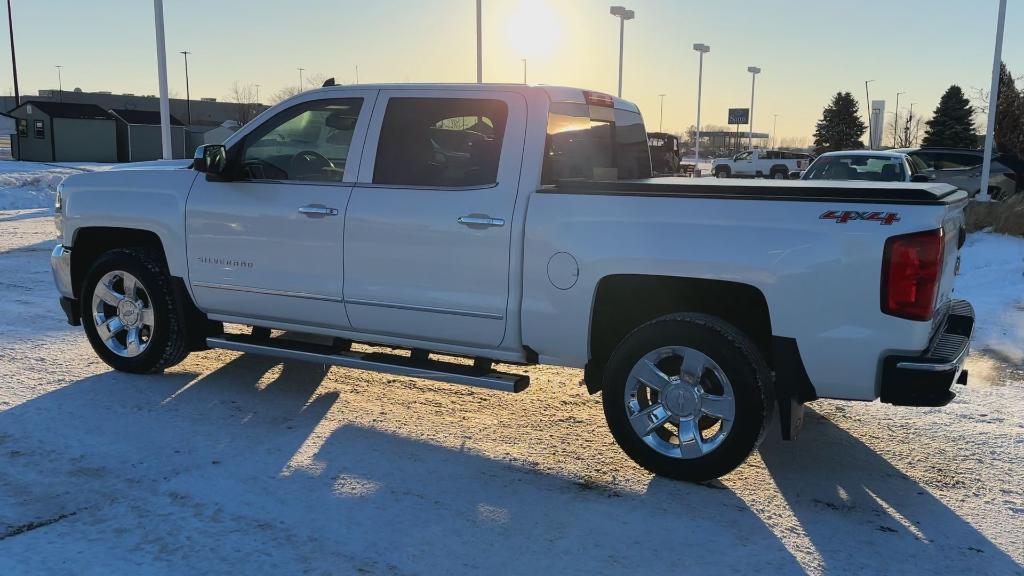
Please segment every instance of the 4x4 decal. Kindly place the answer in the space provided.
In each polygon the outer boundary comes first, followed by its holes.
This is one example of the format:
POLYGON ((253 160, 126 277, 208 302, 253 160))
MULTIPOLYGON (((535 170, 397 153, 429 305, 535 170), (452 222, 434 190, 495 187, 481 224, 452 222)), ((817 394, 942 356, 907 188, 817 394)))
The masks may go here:
POLYGON ((837 223, 844 224, 848 222, 857 220, 872 221, 878 222, 882 225, 891 225, 901 219, 898 213, 892 212, 871 212, 843 211, 829 210, 822 214, 819 218, 825 220, 833 220, 837 223))

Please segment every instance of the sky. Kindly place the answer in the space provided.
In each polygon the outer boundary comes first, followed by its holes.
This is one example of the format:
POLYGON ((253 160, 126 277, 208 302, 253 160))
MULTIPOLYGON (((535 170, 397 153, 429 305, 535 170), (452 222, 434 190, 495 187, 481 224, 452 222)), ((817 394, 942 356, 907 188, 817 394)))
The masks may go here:
MULTIPOLYGON (((916 110, 929 115, 948 85, 959 84, 968 95, 989 85, 998 0, 788 0, 760 1, 620 0, 637 15, 626 23, 623 97, 638 103, 650 130, 682 131, 696 121, 698 57, 690 46, 698 41, 712 46, 704 60, 702 125, 725 124, 727 108, 749 106, 751 78, 747 66, 760 66, 755 95, 754 129, 770 133, 774 121, 778 138, 810 138, 822 110, 836 91, 850 91, 863 103, 865 80, 870 80, 871 100, 885 99, 890 114, 898 91, 902 115, 913 101, 916 110), (665 94, 663 117, 658 94, 665 94)), ((265 102, 280 88, 297 85, 301 66, 307 78, 334 76, 338 83, 354 83, 357 65, 360 82, 471 82, 475 80, 475 0, 164 0, 170 92, 180 98, 186 94, 182 50, 189 50, 190 96, 226 99, 234 82, 260 84, 260 99, 265 102)), ((57 65, 61 65, 64 90, 158 93, 152 1, 146 0, 12 0, 20 86, 23 95, 57 87, 57 65)), ((529 83, 565 85, 616 92, 619 20, 609 14, 608 0, 483 0, 484 81, 522 82, 525 57, 529 83)), ((1003 56, 1015 74, 1024 75, 1024 0, 1009 0, 1003 56)), ((0 34, 0 92, 13 92, 6 26, 0 34)))

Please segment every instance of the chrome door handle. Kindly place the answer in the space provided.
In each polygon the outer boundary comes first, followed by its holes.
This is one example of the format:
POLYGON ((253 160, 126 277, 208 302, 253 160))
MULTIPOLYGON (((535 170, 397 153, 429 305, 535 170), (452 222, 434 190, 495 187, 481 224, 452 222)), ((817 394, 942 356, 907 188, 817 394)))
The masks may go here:
POLYGON ((303 206, 298 209, 298 212, 308 217, 315 218, 321 218, 327 216, 335 216, 339 214, 338 209, 328 207, 321 205, 316 204, 310 205, 303 206))
POLYGON ((493 218, 485 216, 462 216, 457 219, 458 223, 468 226, 495 227, 499 227, 504 226, 505 220, 501 218, 493 218))

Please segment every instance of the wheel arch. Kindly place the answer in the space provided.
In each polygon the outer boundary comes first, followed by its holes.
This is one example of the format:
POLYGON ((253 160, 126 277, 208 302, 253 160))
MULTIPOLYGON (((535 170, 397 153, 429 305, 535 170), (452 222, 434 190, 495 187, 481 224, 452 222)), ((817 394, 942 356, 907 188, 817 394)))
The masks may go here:
POLYGON ((767 300, 762 292, 752 285, 730 281, 687 277, 624 274, 604 276, 597 284, 591 310, 588 343, 588 360, 583 377, 590 393, 595 393, 601 388, 606 360, 621 340, 635 328, 651 320, 668 314, 686 312, 701 313, 715 316, 735 326, 749 336, 770 366, 773 366, 773 347, 771 321, 767 300))
POLYGON ((157 233, 149 230, 117 227, 85 227, 75 230, 71 245, 71 271, 73 291, 76 297, 80 297, 82 285, 86 275, 93 262, 101 255, 110 250, 119 248, 140 247, 150 248, 159 252, 166 268, 167 264, 166 253, 161 239, 157 233))

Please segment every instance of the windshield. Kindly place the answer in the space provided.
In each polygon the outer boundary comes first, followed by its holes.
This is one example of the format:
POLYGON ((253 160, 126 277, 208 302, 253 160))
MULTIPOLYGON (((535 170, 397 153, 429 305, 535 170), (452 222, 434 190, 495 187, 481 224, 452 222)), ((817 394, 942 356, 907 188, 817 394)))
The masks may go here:
POLYGON ((838 154, 819 157, 808 169, 802 178, 806 180, 842 180, 865 181, 898 182, 908 180, 902 158, 882 155, 877 156, 867 155, 846 155, 838 154))

